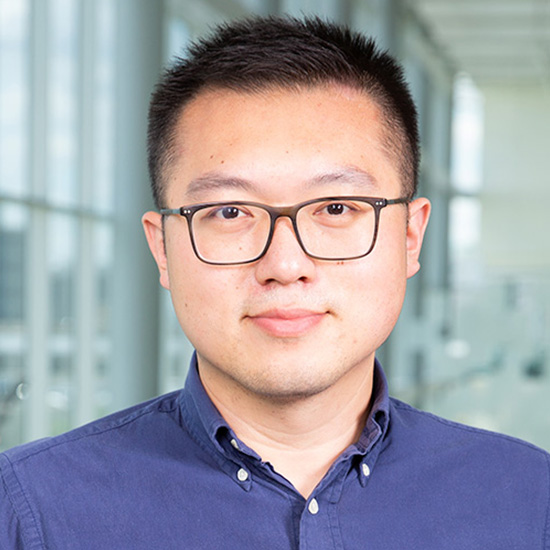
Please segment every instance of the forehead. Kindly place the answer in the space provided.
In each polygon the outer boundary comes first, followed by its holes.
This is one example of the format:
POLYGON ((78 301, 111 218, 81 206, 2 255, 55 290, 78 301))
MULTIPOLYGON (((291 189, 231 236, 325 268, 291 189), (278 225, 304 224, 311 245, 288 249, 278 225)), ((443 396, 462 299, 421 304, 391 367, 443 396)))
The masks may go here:
POLYGON ((242 179, 265 185, 270 188, 283 185, 287 191, 313 179, 322 180, 324 175, 349 171, 364 172, 383 187, 386 194, 399 184, 398 171, 394 156, 387 149, 384 135, 387 130, 381 109, 367 94, 348 87, 333 85, 296 90, 280 89, 251 93, 237 92, 223 89, 202 92, 185 107, 178 121, 167 193, 179 197, 187 193, 187 185, 196 190, 196 180, 206 181, 210 174, 223 178, 242 179))

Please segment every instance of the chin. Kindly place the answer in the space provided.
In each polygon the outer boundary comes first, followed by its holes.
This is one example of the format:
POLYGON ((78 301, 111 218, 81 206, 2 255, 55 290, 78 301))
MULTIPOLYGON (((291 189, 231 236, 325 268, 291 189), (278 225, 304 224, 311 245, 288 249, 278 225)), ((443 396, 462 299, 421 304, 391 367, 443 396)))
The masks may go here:
POLYGON ((268 370, 256 375, 246 376, 245 380, 239 384, 252 394, 274 402, 288 402, 304 400, 313 397, 322 393, 335 384, 340 377, 335 373, 331 376, 327 376, 327 370, 309 369, 306 366, 307 372, 306 376, 303 372, 295 372, 287 371, 283 374, 280 369, 273 365, 265 368, 268 370), (265 372, 272 374, 266 376, 265 372), (277 375, 273 376, 276 371, 277 375))
POLYGON ((323 393, 329 386, 317 386, 282 388, 284 387, 271 387, 265 386, 263 387, 256 387, 250 390, 257 396, 259 396, 265 400, 275 403, 289 403, 303 401, 323 393))

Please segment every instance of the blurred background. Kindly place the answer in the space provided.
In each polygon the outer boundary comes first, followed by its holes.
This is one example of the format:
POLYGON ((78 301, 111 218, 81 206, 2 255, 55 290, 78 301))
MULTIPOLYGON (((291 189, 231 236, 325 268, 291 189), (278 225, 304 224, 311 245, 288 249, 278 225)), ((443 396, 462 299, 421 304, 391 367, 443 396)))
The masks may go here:
POLYGON ((161 287, 140 226, 140 215, 151 206, 144 149, 148 98, 163 66, 183 51, 186 43, 219 22, 251 14, 319 14, 373 35, 404 64, 420 113, 423 153, 421 191, 435 205, 419 274, 412 279, 399 326, 380 353, 394 395, 424 409, 466 423, 515 435, 550 450, 550 175, 550 0, 0 0, 0 449, 61 431, 183 385, 191 350, 176 321, 167 293, 161 287))

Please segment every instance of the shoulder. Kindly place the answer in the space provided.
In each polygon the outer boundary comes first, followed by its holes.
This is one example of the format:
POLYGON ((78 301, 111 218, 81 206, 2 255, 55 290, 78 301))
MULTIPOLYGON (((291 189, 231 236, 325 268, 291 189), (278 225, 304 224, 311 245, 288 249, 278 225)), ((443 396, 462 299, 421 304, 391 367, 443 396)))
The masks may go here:
POLYGON ((454 440, 463 440, 490 445, 502 445, 535 453, 543 457, 550 456, 546 451, 532 444, 520 439, 500 433, 474 427, 454 421, 449 420, 434 414, 416 408, 395 398, 390 398, 391 416, 393 426, 421 432, 428 436, 447 438, 454 440))
POLYGON ((540 489, 550 492, 550 454, 538 447, 525 441, 510 436, 457 423, 417 409, 392 397, 391 402, 391 431, 394 450, 397 454, 406 453, 411 457, 416 456, 419 461, 436 461, 448 470, 467 470, 469 479, 488 479, 494 476, 509 479, 513 478, 531 486, 535 485, 540 489))
POLYGON ((0 454, 0 525, 7 525, 9 530, 0 533, 0 548, 61 548, 60 540, 67 541, 68 532, 97 532, 97 525, 111 523, 111 535, 119 533, 117 519, 125 517, 125 510, 143 511, 140 505, 163 492, 170 493, 170 473, 174 464, 178 465, 193 451, 186 426, 182 419, 179 397, 182 392, 174 392, 103 418, 64 434, 23 445, 0 454), (158 486, 164 482, 163 490, 158 486))
POLYGON ((77 495, 86 495, 86 499, 100 498, 105 499, 108 493, 100 493, 99 488, 111 488, 113 480, 110 472, 114 469, 122 469, 133 466, 136 470, 142 470, 145 458, 154 454, 150 450, 162 447, 157 443, 164 438, 169 441, 171 430, 182 431, 177 416, 177 393, 166 395, 103 418, 58 436, 40 440, 16 447, 0 454, 0 524, 8 527, 0 535, 0 548, 45 548, 42 522, 44 517, 61 511, 65 518, 67 507, 75 509, 77 495))
POLYGON ((90 447, 106 445, 126 439, 128 443, 133 445, 137 439, 142 438, 144 430, 152 436, 158 431, 159 426, 166 422, 173 423, 169 418, 174 416, 177 409, 177 397, 180 392, 173 392, 104 417, 57 436, 42 439, 12 448, 0 454, 0 472, 9 464, 13 465, 28 462, 39 462, 42 456, 47 455, 50 459, 52 455, 65 453, 77 456, 79 452, 86 453, 90 447))
POLYGON ((439 530, 454 548, 550 548, 550 458, 547 452, 531 444, 515 438, 453 422, 417 409, 395 399, 390 399, 390 420, 369 486, 381 502, 389 502, 388 514, 394 514, 413 533, 423 529, 439 530))

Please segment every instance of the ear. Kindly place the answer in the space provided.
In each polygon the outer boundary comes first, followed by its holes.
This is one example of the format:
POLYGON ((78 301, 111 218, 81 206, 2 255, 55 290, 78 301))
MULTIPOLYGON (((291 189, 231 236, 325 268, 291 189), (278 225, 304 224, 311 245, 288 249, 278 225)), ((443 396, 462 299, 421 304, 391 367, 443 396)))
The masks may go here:
POLYGON ((406 240, 407 246, 407 279, 416 274, 420 268, 419 257, 431 209, 431 205, 427 198, 419 198, 409 203, 409 215, 406 240))
POLYGON ((149 247, 159 269, 160 283, 166 289, 170 289, 164 238, 164 234, 163 230, 162 217, 158 212, 151 211, 145 213, 142 218, 142 222, 149 247))

